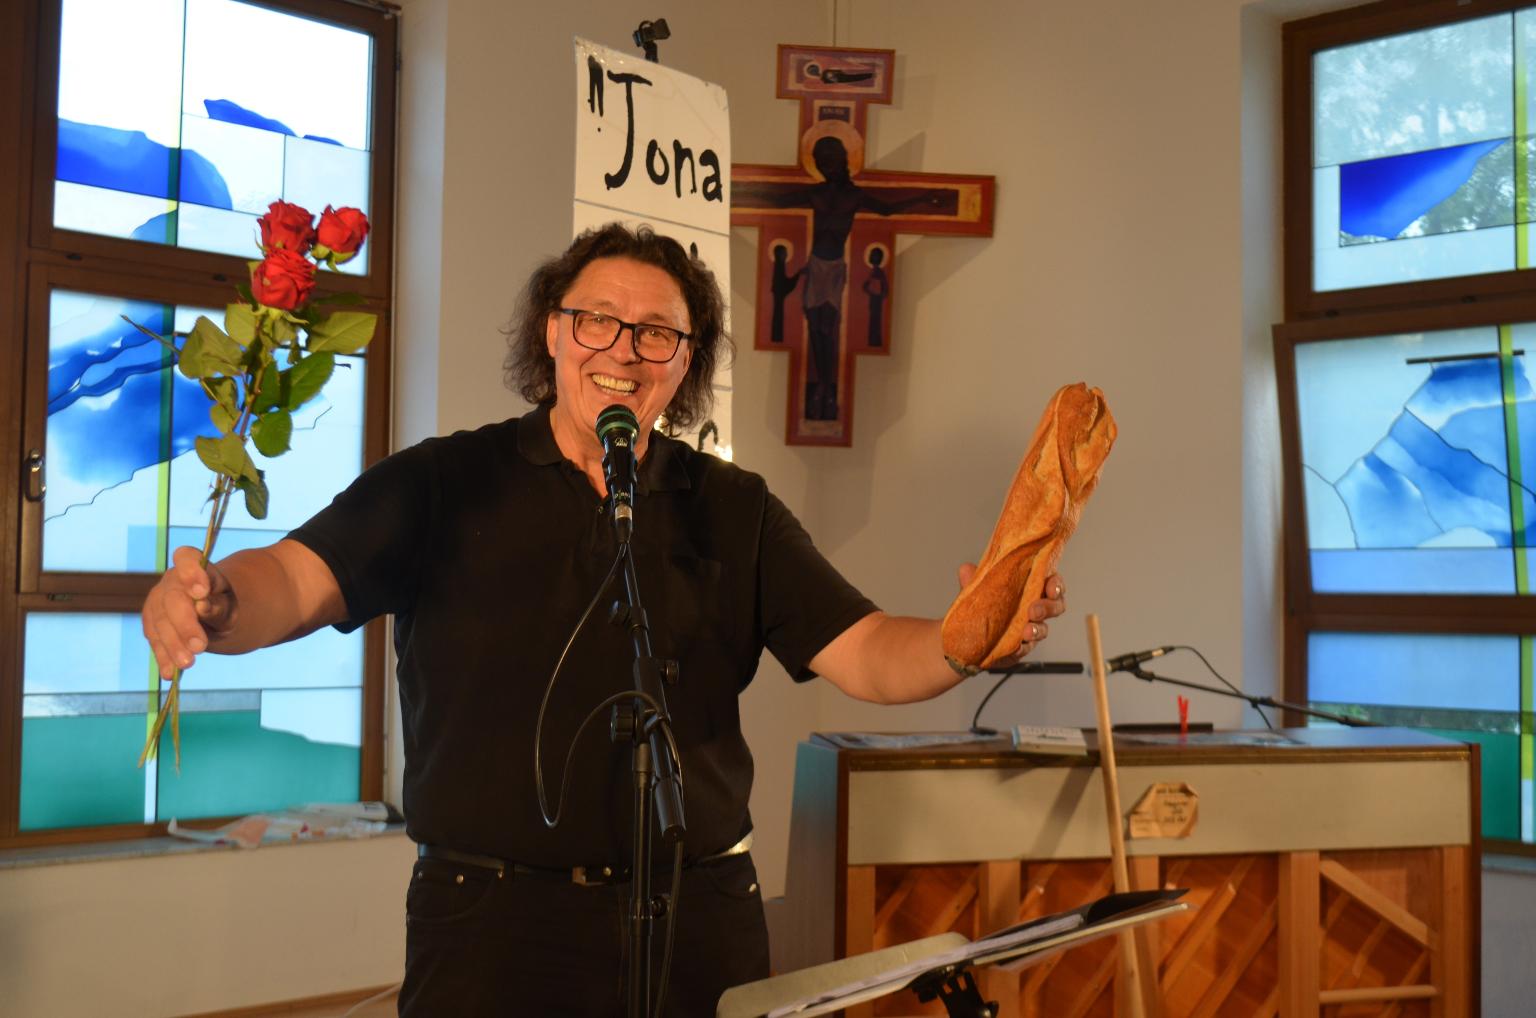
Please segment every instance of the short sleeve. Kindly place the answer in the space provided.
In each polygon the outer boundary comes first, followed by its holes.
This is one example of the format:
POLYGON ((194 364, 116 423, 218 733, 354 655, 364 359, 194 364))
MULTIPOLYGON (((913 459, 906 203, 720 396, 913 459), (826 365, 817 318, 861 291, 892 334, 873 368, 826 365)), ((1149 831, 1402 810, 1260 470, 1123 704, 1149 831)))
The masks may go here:
POLYGON ((381 614, 408 612, 413 602, 432 522, 433 458, 429 442, 392 455, 372 466, 332 500, 331 504, 287 536, 315 552, 332 572, 344 598, 348 617, 335 628, 348 633, 381 614))
POLYGON ((842 632, 878 608, 838 572, 814 546, 808 534, 787 507, 770 492, 765 493, 759 563, 759 595, 764 643, 795 681, 805 681, 816 677, 808 662, 842 632))

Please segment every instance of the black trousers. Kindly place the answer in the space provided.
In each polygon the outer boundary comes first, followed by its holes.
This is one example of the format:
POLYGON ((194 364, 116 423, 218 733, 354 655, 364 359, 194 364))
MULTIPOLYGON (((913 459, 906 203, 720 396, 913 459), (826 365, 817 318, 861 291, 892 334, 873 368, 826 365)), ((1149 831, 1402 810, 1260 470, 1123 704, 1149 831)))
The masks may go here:
MULTIPOLYGON (((429 858, 416 861, 407 898, 406 974, 398 1001, 401 1018, 529 1015, 623 1018, 628 1009, 624 983, 628 950, 628 885, 589 887, 538 877, 520 877, 429 858)), ((767 934, 755 867, 749 854, 741 854, 683 870, 666 1014, 678 1018, 710 1018, 724 989, 769 975, 767 934)), ((665 919, 656 921, 652 947, 653 969, 659 969, 665 934, 665 919)), ((670 869, 652 882, 656 894, 669 890, 670 869)), ((659 974, 652 972, 652 993, 659 974)))

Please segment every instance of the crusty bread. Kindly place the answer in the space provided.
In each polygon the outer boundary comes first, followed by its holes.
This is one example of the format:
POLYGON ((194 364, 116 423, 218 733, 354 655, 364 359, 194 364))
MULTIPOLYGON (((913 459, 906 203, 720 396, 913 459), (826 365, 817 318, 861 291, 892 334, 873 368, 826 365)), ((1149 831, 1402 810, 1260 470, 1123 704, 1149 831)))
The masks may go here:
POLYGON ((1067 540, 1074 531, 1084 505, 1095 486, 1118 430, 1100 391, 1079 383, 1058 389, 1044 413, 1011 486, 993 535, 972 579, 951 605, 942 623, 943 650, 953 665, 963 668, 989 668, 1017 653, 1028 633, 1030 604, 1042 597, 1045 580, 1052 574, 1067 540))

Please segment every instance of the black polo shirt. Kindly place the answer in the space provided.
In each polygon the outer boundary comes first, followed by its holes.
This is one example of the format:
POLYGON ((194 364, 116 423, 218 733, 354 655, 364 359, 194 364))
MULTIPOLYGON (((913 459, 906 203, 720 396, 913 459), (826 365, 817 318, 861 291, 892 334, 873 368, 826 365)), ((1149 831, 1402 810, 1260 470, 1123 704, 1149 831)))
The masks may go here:
MULTIPOLYGON (((560 825, 546 830, 534 794, 534 731, 540 698, 566 640, 613 562, 617 547, 599 495, 554 443, 547 406, 520 418, 424 442, 377 463, 291 537, 315 551, 335 575, 347 606, 346 632, 383 613, 394 614, 405 755, 404 802, 408 833, 416 840, 537 865, 562 866, 628 862, 630 834, 629 749, 609 742, 607 711, 577 739, 560 825)), ((656 434, 640 467, 633 544, 639 586, 658 656, 679 660, 681 681, 665 691, 682 754, 690 856, 722 850, 747 833, 752 761, 740 729, 738 695, 752 679, 765 645, 796 679, 811 678, 807 662, 833 638, 876 608, 834 570, 759 476, 656 434)), ((623 593, 619 579, 579 633, 561 669, 544 724, 542 760, 547 796, 553 805, 567 752, 584 717, 605 697, 631 687, 632 646, 627 632, 607 623, 607 605, 623 593)))

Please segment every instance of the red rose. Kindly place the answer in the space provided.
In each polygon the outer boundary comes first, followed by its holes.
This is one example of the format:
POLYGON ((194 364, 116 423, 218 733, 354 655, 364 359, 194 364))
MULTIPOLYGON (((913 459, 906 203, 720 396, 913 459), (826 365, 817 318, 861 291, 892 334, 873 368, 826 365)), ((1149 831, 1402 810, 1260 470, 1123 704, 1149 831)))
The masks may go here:
POLYGON ((303 256, 285 248, 279 247, 271 250, 265 259, 253 267, 251 282, 253 296, 259 304, 281 310, 292 311, 306 303, 315 284, 316 266, 303 256))
POLYGON ((262 250, 269 254, 276 250, 281 249, 300 254, 307 252, 314 241, 315 235, 311 214, 302 207, 278 200, 270 204, 268 212, 257 220, 260 228, 262 250))
POLYGON ((359 210, 351 207, 335 209, 328 205, 319 218, 316 236, 316 258, 323 260, 334 255, 335 263, 342 263, 351 258, 363 244, 369 230, 368 218, 359 210))

